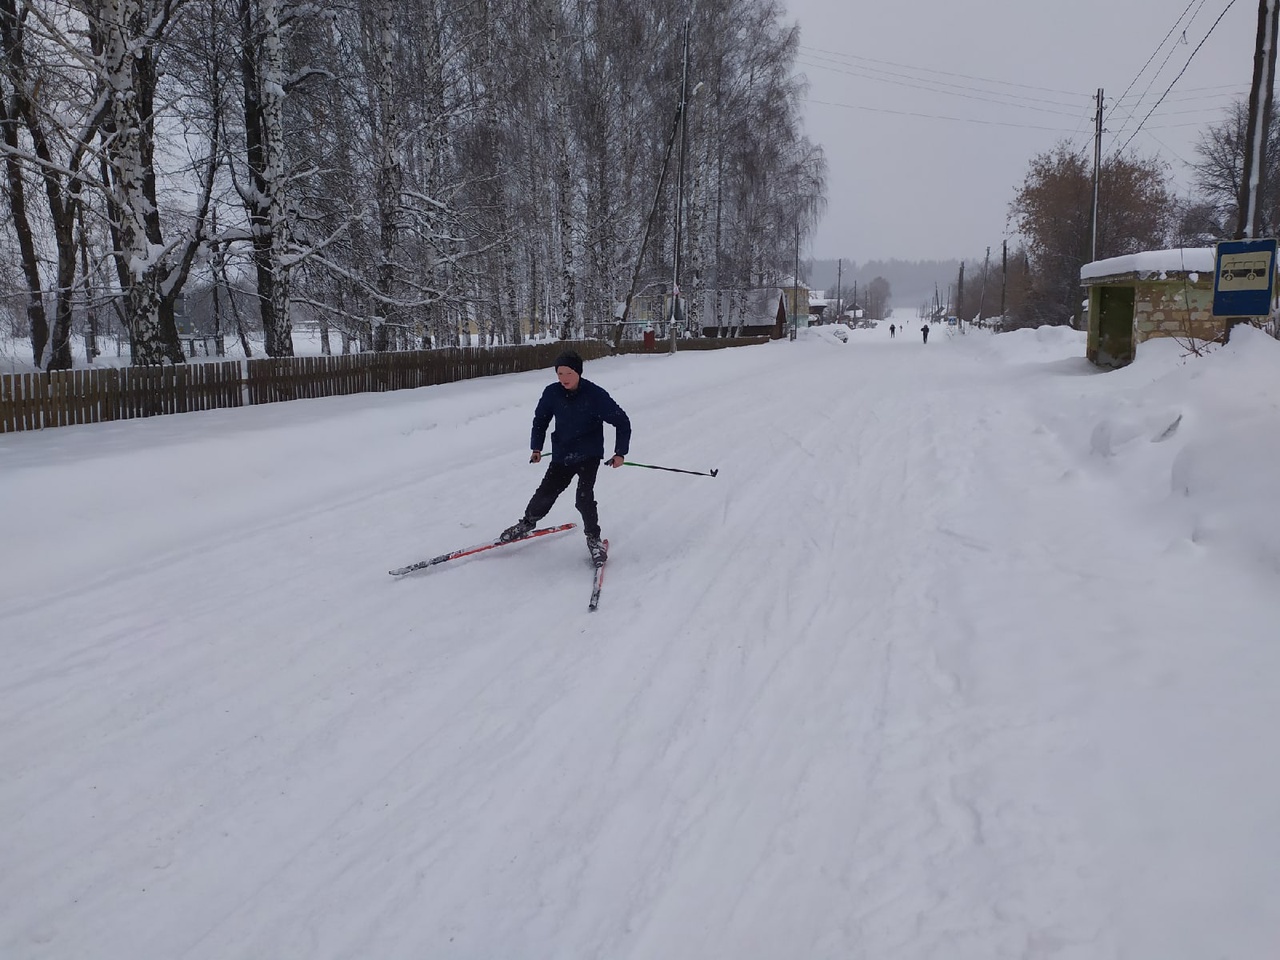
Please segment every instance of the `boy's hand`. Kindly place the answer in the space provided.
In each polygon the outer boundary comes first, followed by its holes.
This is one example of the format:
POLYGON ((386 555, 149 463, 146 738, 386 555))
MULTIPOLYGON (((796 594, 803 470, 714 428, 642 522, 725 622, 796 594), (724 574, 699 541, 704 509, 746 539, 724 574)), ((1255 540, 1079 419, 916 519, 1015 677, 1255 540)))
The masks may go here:
POLYGON ((624 464, 624 458, 620 455, 616 454, 606 461, 606 463, 616 469, 624 464))
POLYGON ((538 450, 532 450, 529 462, 534 464, 539 463, 542 457, 542 452, 538 450))

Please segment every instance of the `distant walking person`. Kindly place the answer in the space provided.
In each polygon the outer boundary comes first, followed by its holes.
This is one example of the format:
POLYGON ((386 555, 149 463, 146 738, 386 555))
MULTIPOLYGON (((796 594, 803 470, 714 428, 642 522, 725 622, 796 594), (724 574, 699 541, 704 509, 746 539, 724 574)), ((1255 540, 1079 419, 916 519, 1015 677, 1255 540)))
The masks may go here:
POLYGON ((896 334, 896 328, 894 324, 891 324, 889 329, 890 331, 891 338, 894 338, 896 334))
POLYGON ((604 423, 611 423, 616 430, 615 454, 605 462, 616 469, 621 466, 629 449, 631 426, 626 414, 604 389, 582 377, 583 360, 576 352, 569 351, 557 357, 554 366, 558 382, 546 386, 536 407, 532 425, 530 463, 539 463, 548 427, 554 417, 556 428, 552 435, 551 463, 520 520, 502 532, 499 540, 505 542, 524 537, 533 530, 576 476, 578 481, 575 504, 582 517, 589 552, 596 565, 604 564, 606 552, 601 536, 594 485, 604 454, 604 423))
POLYGON ((928 339, 929 335, 929 326, 926 322, 921 328, 923 343, 927 344, 928 339))

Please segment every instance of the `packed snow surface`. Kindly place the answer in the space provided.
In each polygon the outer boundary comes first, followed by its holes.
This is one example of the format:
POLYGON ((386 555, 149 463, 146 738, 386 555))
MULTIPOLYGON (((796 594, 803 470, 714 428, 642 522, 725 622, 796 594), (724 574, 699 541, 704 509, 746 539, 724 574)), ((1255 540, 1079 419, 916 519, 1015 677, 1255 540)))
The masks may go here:
MULTIPOLYGON (((0 956, 8 960, 419 960, 423 958, 1104 958, 1257 960, 1280 944, 1280 510, 1280 345, 1247 328, 1208 358, 1185 358, 1175 342, 1142 344, 1134 366, 1104 375, 1084 362, 1082 335, 1060 329, 962 336, 937 326, 927 346, 909 323, 906 336, 858 329, 842 344, 823 327, 765 347, 597 360, 585 370, 630 412, 635 461, 720 473, 713 479, 625 467, 602 470, 597 491, 610 558, 599 612, 586 612, 592 577, 580 529, 393 580, 387 569, 489 539, 518 518, 542 471, 526 462, 530 415, 550 370, 423 389, 0 436, 0 956)), ((567 493, 546 522, 577 520, 567 493)))

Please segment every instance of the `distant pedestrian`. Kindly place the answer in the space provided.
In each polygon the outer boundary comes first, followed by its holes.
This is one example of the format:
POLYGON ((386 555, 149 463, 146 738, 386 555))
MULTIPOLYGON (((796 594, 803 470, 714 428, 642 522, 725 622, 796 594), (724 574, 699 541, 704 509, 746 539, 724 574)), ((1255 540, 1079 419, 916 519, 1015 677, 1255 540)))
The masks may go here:
POLYGON ((893 324, 891 324, 889 329, 890 331, 891 338, 894 338, 896 334, 896 326, 893 324))
POLYGON ((929 333, 929 326, 926 322, 921 328, 923 343, 927 344, 929 333))

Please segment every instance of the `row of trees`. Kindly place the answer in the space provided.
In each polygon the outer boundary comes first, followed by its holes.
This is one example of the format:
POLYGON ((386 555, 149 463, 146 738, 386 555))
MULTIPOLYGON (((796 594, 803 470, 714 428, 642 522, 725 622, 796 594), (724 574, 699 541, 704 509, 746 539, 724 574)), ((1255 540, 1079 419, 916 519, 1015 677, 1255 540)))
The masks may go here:
MULTIPOLYGON (((131 341, 134 363, 181 362, 177 305, 199 303, 240 332, 261 325, 268 355, 290 355, 294 318, 315 319, 327 348, 330 325, 366 349, 456 342, 462 330, 476 327, 492 341, 518 341, 526 328, 567 337, 610 320, 628 293, 672 282, 676 176, 662 176, 679 101, 686 4, 668 0, 649 3, 483 0, 0 0, 0 214, 0 305, 20 305, 37 367, 69 368, 72 323, 84 323, 91 346, 104 311, 114 311, 131 341), (651 224, 653 237, 640 261, 641 241, 651 224)), ((793 63, 798 36, 776 0, 710 0, 697 4, 690 23, 689 98, 683 113, 684 287, 740 291, 774 282, 797 238, 812 231, 826 195, 824 155, 803 136, 793 63)))
MULTIPOLYGON (((970 273, 953 311, 965 318, 995 315, 1003 291, 1006 321, 1015 326, 1070 323, 1081 313, 1080 268, 1091 259, 1092 155, 1061 142, 1053 150, 1034 157, 1010 207, 1010 221, 1023 243, 1009 255, 1009 263, 969 263, 970 273)), ((1236 102, 1222 121, 1207 128, 1200 136, 1192 169, 1193 192, 1190 199, 1179 199, 1171 184, 1171 170, 1161 158, 1126 154, 1105 156, 1099 171, 1098 260, 1150 249, 1208 245, 1233 237, 1247 128, 1247 103, 1236 102)), ((1280 228, 1280 119, 1274 119, 1270 131, 1261 201, 1265 236, 1280 228)))
POLYGON ((864 315, 867 319, 882 320, 888 317, 890 312, 890 302, 892 294, 891 286, 888 280, 881 276, 877 275, 866 286, 865 290, 861 295, 861 304, 855 304, 855 307, 861 307, 864 311, 864 315))
POLYGON ((883 320, 891 314, 892 286, 884 276, 878 275, 860 287, 855 283, 845 283, 839 279, 825 290, 825 296, 831 310, 824 315, 824 322, 838 322, 837 308, 841 314, 851 314, 865 320, 883 320))

